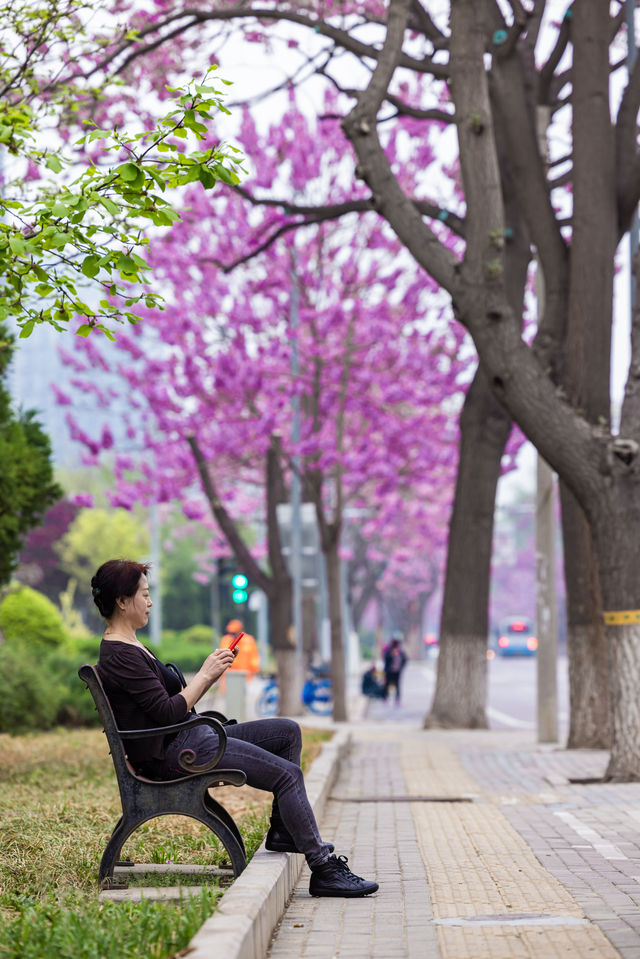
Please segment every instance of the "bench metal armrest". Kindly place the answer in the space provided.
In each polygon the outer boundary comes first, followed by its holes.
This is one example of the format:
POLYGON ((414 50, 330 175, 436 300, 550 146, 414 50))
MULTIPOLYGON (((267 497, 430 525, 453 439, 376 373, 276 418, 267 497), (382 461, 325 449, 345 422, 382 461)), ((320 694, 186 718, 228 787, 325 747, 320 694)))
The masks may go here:
POLYGON ((227 740, 226 730, 220 721, 210 716, 198 715, 180 723, 148 729, 136 730, 117 730, 119 736, 123 739, 144 739, 181 731, 202 724, 208 725, 216 731, 220 740, 220 745, 213 758, 207 763, 200 765, 195 765, 195 754, 193 750, 188 748, 181 751, 178 758, 179 765, 188 773, 195 774, 210 772, 217 766, 226 748, 227 740))

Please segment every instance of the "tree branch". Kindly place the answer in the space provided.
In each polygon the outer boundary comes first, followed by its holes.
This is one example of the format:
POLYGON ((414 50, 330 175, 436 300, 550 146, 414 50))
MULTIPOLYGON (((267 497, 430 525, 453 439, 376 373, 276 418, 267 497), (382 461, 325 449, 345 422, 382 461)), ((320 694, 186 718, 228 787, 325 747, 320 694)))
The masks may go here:
MULTIPOLYGON (((494 61, 490 78, 491 99, 509 163, 511 185, 529 228, 531 239, 537 250, 545 278, 545 306, 543 312, 543 326, 538 330, 537 348, 554 354, 562 340, 566 315, 568 280, 568 253, 552 205, 545 170, 546 163, 544 133, 538 126, 545 126, 544 117, 538 116, 538 111, 544 111, 546 107, 536 107, 528 93, 528 74, 522 50, 514 50, 511 56, 494 61)), ((529 72, 534 69, 533 64, 528 63, 529 72)))
MULTIPOLYGON (((311 17, 295 11, 279 8, 254 8, 241 4, 221 10, 204 11, 187 7, 179 13, 168 16, 163 20, 140 31, 137 39, 122 43, 92 69, 88 75, 105 68, 127 50, 136 46, 140 38, 162 29, 178 19, 191 18, 189 22, 173 29, 170 33, 132 51, 115 70, 116 75, 124 70, 135 58, 156 48, 176 34, 206 22, 224 22, 236 19, 256 19, 260 21, 285 21, 309 28, 321 36, 325 37, 341 48, 361 58, 378 59, 380 52, 376 47, 358 40, 347 32, 321 19, 311 17)), ((448 78, 448 65, 434 62, 430 56, 418 59, 401 52, 399 65, 420 73, 429 73, 442 79, 448 78)))
POLYGON ((412 29, 420 32, 430 40, 435 50, 446 48, 448 45, 448 38, 437 26, 434 22, 431 16, 419 0, 413 0, 408 20, 408 25, 412 29))
POLYGON ((392 171, 377 134, 376 124, 378 111, 386 95, 394 72, 401 59, 401 50, 408 19, 410 0, 400 0, 390 5, 386 40, 368 87, 360 94, 357 104, 344 120, 342 126, 359 159, 356 175, 362 177, 372 190, 376 208, 387 220, 415 258, 440 285, 451 292, 457 288, 458 260, 438 239, 426 225, 410 199, 405 195, 392 171))
MULTIPOLYGON (((263 241, 235 260, 225 263, 213 257, 200 257, 198 262, 205 263, 209 262, 228 273, 262 253, 287 232, 339 218, 351 212, 362 213, 376 211, 377 207, 373 197, 317 207, 308 205, 296 204, 280 198, 257 198, 244 188, 234 185, 234 190, 254 206, 281 207, 287 214, 300 216, 301 218, 281 225, 270 233, 263 241)), ((412 200, 414 207, 423 215, 439 221, 455 234, 461 237, 465 236, 465 222, 456 214, 426 200, 412 200)))
MULTIPOLYGON (((400 97, 387 92, 385 100, 396 109, 397 114, 410 116, 418 119, 437 120, 449 124, 455 122, 455 115, 439 108, 423 109, 406 104, 400 97)), ((340 93, 355 99, 360 95, 360 89, 341 86, 333 76, 323 67, 314 71, 329 80, 340 93)), ((331 119, 342 119, 331 114, 331 119)), ((321 119, 330 117, 324 115, 321 119)))
POLYGON ((618 112, 615 130, 616 174, 616 186, 618 209, 619 232, 621 236, 629 227, 631 219, 640 199, 640 160, 637 144, 637 118, 640 107, 640 57, 637 57, 622 98, 618 112))
POLYGON ((286 490, 281 464, 281 439, 279 434, 271 434, 266 464, 267 512, 267 540, 269 561, 274 585, 279 584, 290 577, 283 554, 277 512, 277 504, 287 501, 286 490))
POLYGON ((529 26, 527 32, 527 40, 531 53, 535 50, 544 15, 547 0, 534 0, 534 6, 530 15, 529 26))
POLYGON ((538 85, 538 103, 542 105, 552 105, 551 100, 551 87, 555 71, 564 54, 570 39, 570 19, 565 16, 563 19, 557 36, 555 45, 547 59, 539 74, 538 85))
POLYGON ((268 594, 273 590, 273 580, 261 568, 256 562, 239 534, 236 524, 222 503, 216 489, 205 459, 195 436, 190 434, 186 439, 192 452, 200 479, 202 487, 215 519, 228 542, 243 572, 262 590, 268 594))

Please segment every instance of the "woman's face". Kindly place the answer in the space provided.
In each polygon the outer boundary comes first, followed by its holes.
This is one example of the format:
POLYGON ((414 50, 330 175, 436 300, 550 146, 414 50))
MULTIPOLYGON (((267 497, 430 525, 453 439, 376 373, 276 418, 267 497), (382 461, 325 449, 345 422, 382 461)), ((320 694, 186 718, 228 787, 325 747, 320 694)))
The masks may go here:
POLYGON ((139 581, 136 593, 131 597, 124 598, 124 606, 123 613, 127 620, 134 629, 142 628, 147 624, 152 603, 150 598, 149 587, 146 575, 142 574, 139 581))

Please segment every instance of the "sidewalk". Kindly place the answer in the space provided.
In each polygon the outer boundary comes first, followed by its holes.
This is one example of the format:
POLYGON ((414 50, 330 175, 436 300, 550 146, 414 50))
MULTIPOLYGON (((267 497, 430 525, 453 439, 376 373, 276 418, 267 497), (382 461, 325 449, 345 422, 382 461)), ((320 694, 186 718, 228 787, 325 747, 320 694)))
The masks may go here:
POLYGON ((269 959, 499 959, 576 957, 640 959, 640 784, 570 783, 602 776, 608 755, 598 751, 571 751, 536 744, 533 734, 507 731, 424 731, 405 709, 401 715, 388 706, 386 720, 350 723, 351 745, 325 807, 321 831, 348 859, 356 873, 380 882, 378 894, 365 900, 313 899, 308 894, 309 871, 305 865, 268 951, 269 959))

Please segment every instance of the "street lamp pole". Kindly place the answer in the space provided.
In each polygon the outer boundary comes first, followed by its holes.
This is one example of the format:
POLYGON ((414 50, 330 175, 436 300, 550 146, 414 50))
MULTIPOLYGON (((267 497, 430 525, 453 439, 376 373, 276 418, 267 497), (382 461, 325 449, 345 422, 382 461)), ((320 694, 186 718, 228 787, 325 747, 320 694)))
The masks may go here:
MULTIPOLYGON (((554 510, 554 482, 553 471, 538 452, 537 459, 536 504, 536 629, 538 641, 537 660, 537 729, 539 742, 554 742, 558 741, 557 694, 557 616, 555 590, 555 533, 554 510)), ((546 168, 547 148, 547 129, 551 113, 547 107, 538 107, 538 138, 540 153, 546 168)), ((539 325, 544 303, 544 280, 541 264, 538 258, 535 282, 535 289, 539 325)))
MULTIPOLYGON (((300 683, 302 679, 303 657, 302 592, 302 532, 301 499, 300 458, 296 452, 292 459, 291 496, 291 569, 293 592, 293 624, 296 647, 296 656, 300 683)), ((299 375, 299 349, 297 335, 299 327, 299 291, 295 247, 292 251, 290 322, 292 348, 291 359, 291 372, 294 385, 292 427, 292 441, 295 450, 299 444, 301 435, 300 412, 300 398, 296 388, 299 375)))

